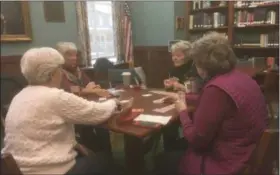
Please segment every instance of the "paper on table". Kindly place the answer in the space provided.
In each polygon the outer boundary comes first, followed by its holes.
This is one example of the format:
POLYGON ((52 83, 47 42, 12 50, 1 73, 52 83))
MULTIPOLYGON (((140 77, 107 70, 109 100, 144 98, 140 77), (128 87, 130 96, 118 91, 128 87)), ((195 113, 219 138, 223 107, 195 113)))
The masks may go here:
POLYGON ((153 91, 148 91, 155 94, 164 95, 169 96, 167 95, 172 95, 177 94, 173 92, 169 92, 157 90, 151 90, 153 91))
POLYGON ((140 114, 139 116, 134 119, 134 121, 140 121, 145 122, 158 123, 164 125, 166 125, 169 121, 171 118, 171 116, 160 116, 152 115, 140 114))

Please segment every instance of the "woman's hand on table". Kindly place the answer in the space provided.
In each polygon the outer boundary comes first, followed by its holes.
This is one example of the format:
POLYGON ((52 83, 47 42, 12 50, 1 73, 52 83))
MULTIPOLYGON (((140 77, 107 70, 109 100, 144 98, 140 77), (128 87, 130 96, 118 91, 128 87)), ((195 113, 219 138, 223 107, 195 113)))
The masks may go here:
POLYGON ((92 89, 92 93, 94 93, 99 96, 102 97, 103 97, 107 98, 111 96, 111 95, 107 90, 98 88, 96 89, 92 89))
POLYGON ((89 82, 86 87, 88 89, 96 89, 96 88, 100 89, 101 87, 98 85, 94 83, 96 82, 89 82))
POLYGON ((178 94, 176 93, 171 93, 165 97, 164 102, 165 103, 174 103, 178 100, 179 100, 178 94))
POLYGON ((176 90, 185 91, 185 86, 182 84, 181 84, 177 81, 173 83, 173 87, 175 91, 176 90))
POLYGON ((179 113, 183 111, 187 110, 187 103, 186 105, 185 101, 181 100, 177 100, 175 103, 175 107, 176 109, 179 113))

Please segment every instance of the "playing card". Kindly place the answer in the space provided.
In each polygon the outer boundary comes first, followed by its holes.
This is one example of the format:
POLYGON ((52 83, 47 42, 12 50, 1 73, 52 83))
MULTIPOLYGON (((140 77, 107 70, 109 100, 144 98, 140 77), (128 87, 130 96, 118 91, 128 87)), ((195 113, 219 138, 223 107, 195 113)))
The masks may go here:
POLYGON ((152 94, 144 94, 141 96, 146 97, 152 96, 152 94))
POLYGON ((174 109, 175 107, 175 105, 173 104, 171 105, 169 105, 162 108, 158 108, 153 110, 153 111, 161 113, 165 113, 169 111, 170 110, 174 109))
POLYGON ((153 103, 158 104, 159 104, 163 103, 165 98, 159 98, 161 99, 154 100, 153 103))

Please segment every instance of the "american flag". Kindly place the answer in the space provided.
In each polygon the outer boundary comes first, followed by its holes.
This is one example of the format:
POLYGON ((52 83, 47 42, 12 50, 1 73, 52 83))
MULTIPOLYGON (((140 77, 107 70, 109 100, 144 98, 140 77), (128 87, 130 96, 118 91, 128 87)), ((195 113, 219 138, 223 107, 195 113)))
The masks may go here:
POLYGON ((124 2, 124 17, 123 15, 124 23, 123 27, 124 39, 124 49, 125 61, 131 65, 133 65, 134 60, 133 53, 132 33, 131 15, 129 6, 127 2, 124 2))

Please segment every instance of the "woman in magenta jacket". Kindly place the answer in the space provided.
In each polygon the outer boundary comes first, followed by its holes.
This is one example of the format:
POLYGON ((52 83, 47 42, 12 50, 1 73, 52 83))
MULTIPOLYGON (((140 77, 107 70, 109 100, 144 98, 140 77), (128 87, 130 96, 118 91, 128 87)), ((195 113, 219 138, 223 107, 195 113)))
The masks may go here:
POLYGON ((214 32, 210 32, 193 43, 192 55, 199 75, 206 81, 200 96, 196 111, 191 119, 188 114, 187 109, 188 107, 185 102, 176 97, 172 97, 175 103, 176 108, 180 115, 180 121, 182 126, 184 139, 188 140, 188 149, 184 152, 180 152, 166 153, 160 156, 156 166, 157 174, 203 175, 235 175, 239 173, 244 169, 250 158, 268 123, 268 118, 265 100, 263 95, 257 83, 251 77, 236 70, 235 67, 237 59, 225 35, 214 32))

